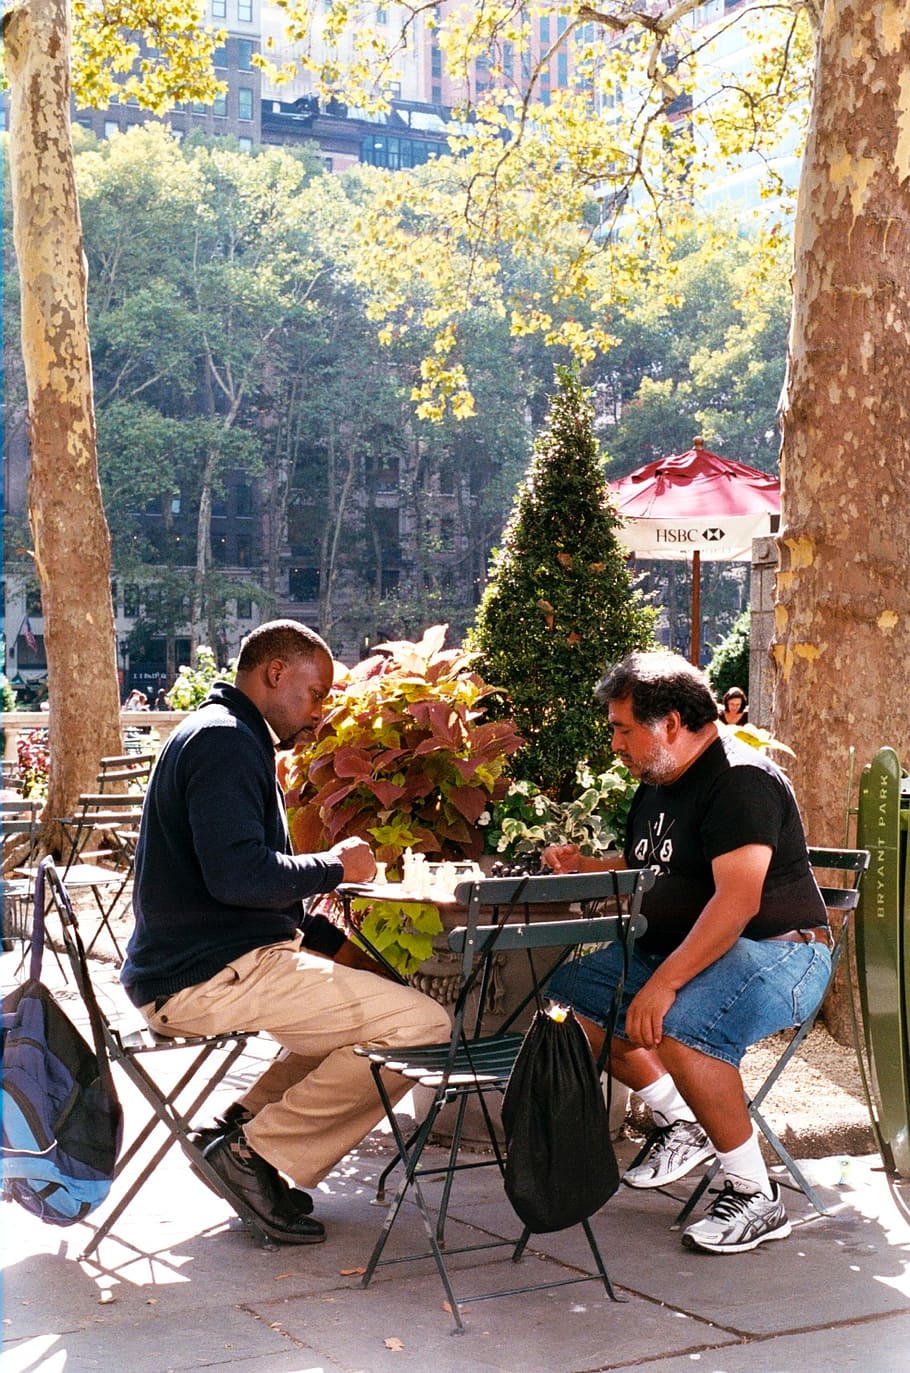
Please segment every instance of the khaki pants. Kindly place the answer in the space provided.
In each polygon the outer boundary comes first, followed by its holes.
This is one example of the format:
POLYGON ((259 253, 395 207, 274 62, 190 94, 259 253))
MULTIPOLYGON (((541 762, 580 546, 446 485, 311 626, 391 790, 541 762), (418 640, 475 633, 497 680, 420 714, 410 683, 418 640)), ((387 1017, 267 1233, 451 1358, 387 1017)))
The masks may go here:
MULTIPOLYGON (((301 1187, 312 1187, 381 1120, 383 1113, 368 1060, 355 1056, 353 1045, 383 1047, 448 1040, 451 1026, 446 1011, 426 995, 368 972, 342 966, 299 948, 299 940, 262 947, 238 958, 211 979, 175 994, 156 1012, 153 1004, 141 1010, 156 1033, 212 1035, 234 1029, 267 1032, 286 1050, 266 1071, 244 1100, 256 1117, 243 1129, 252 1148, 301 1187)), ((398 1101, 411 1085, 396 1074, 386 1077, 391 1098, 398 1101)))

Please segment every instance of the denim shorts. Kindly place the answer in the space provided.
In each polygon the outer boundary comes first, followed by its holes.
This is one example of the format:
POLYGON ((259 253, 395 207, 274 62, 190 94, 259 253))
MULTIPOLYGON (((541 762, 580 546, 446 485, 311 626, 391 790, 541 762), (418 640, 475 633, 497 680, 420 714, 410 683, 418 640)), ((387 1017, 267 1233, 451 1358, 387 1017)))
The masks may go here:
MULTIPOLYGON (((738 1067, 746 1049, 772 1033, 801 1023, 816 1007, 825 990, 830 973, 830 952, 824 944, 774 940, 756 941, 740 937, 729 951, 680 989, 664 1020, 664 1034, 702 1053, 738 1067)), ((589 955, 562 965, 550 979, 546 995, 552 1000, 572 1007, 577 1013, 606 1029, 615 987, 622 972, 622 950, 620 944, 612 944, 589 955)), ((664 960, 664 956, 632 951, 614 1033, 625 1039, 625 1008, 664 960)))

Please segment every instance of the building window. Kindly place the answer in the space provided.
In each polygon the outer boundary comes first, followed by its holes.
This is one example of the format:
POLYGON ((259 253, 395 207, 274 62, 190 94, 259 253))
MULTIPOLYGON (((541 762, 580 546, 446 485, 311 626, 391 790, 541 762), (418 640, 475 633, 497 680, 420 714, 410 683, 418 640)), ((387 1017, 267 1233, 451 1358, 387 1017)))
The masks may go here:
POLYGON ((211 13, 213 18, 226 18, 227 12, 227 0, 212 0, 212 9, 211 13))
POLYGON ((545 50, 549 47, 550 41, 550 20, 549 16, 545 16, 540 19, 539 25, 540 41, 541 48, 545 50))
POLYGON ((236 602, 236 614, 238 619, 252 619, 252 602, 250 598, 238 598, 236 602))
POLYGON ((254 45, 252 41, 247 39, 239 39, 237 42, 237 64, 239 69, 243 71, 250 71, 253 69, 252 58, 254 51, 254 45))
POLYGON ((368 135, 362 140, 360 161, 370 165, 394 169, 418 167, 433 158, 445 155, 447 148, 444 144, 432 142, 422 142, 385 135, 368 135))
POLYGON ((397 492, 399 479, 398 464, 397 458, 383 456, 377 466, 376 472, 375 487, 377 493, 390 494, 397 492))
POLYGON ((213 50, 213 63, 216 68, 225 69, 228 67, 228 58, 226 46, 220 45, 213 50))
POLYGON ((237 11, 238 22, 252 23, 253 13, 253 7, 252 0, 238 0, 237 11))
POLYGON ((251 151, 253 146, 253 142, 251 138, 242 136, 238 138, 238 146, 241 151, 251 151))
POLYGON ((289 574, 289 593, 292 600, 299 602, 318 600, 319 594, 320 576, 318 568, 298 567, 291 567, 289 574))
POLYGON ((43 634, 34 634, 29 627, 31 642, 24 632, 20 636, 17 642, 17 663, 19 668, 43 669, 47 668, 46 652, 43 634))
POLYGON ((241 87, 238 90, 238 119, 245 121, 250 121, 253 117, 253 88, 241 87))
POLYGON ((105 139, 109 139, 120 133, 119 122, 112 120, 105 120, 104 125, 104 135, 105 139))
POLYGON ((212 105, 213 115, 221 117, 227 116, 227 98, 226 93, 222 93, 215 96, 212 105))

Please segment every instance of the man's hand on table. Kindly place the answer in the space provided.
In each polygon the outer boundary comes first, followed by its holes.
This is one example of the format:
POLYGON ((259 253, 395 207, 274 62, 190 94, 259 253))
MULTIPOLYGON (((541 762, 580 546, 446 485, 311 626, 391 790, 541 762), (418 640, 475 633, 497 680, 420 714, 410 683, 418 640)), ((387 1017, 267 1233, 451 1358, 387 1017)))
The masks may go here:
POLYGON ((581 856, 578 847, 572 843, 548 845, 541 854, 541 861, 550 872, 566 874, 578 872, 581 856))
POLYGON ((624 869, 626 865, 622 853, 613 851, 600 857, 585 856, 574 843, 548 845, 541 853, 541 861, 552 874, 592 873, 624 869))
POLYGON ((360 838, 353 837, 341 840, 329 850, 329 854, 342 864, 344 872, 343 881, 347 883, 366 882, 372 880, 376 873, 376 863, 372 852, 368 844, 360 838))

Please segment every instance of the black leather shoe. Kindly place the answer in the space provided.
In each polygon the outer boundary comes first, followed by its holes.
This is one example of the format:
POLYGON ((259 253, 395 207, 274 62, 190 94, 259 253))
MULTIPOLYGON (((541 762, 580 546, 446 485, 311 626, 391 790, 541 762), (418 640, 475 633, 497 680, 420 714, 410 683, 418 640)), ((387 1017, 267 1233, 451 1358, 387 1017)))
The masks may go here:
POLYGON ((277 1202, 272 1175, 277 1176, 276 1170, 249 1147, 240 1127, 210 1144, 203 1154, 206 1160, 223 1181, 229 1193, 243 1202, 255 1215, 265 1234, 279 1242, 295 1244, 311 1244, 325 1240, 325 1229, 320 1222, 310 1217, 289 1211, 277 1202))
POLYGON ((195 1146, 204 1152, 209 1145, 236 1128, 249 1122, 253 1118, 248 1109, 236 1101, 227 1107, 222 1117, 216 1117, 211 1125, 202 1127, 189 1133, 188 1138, 195 1146))
MULTIPOLYGON (((216 1117, 212 1125, 189 1132, 188 1140, 205 1154, 209 1147, 253 1119, 251 1113, 239 1103, 233 1103, 225 1111, 223 1117, 216 1117)), ((292 1215, 308 1216, 314 1209, 313 1199, 307 1192, 289 1185, 277 1170, 264 1160, 260 1160, 264 1167, 270 1170, 272 1191, 276 1208, 292 1215)), ((198 1178, 208 1186, 211 1186, 200 1170, 191 1163, 191 1169, 198 1178)))

